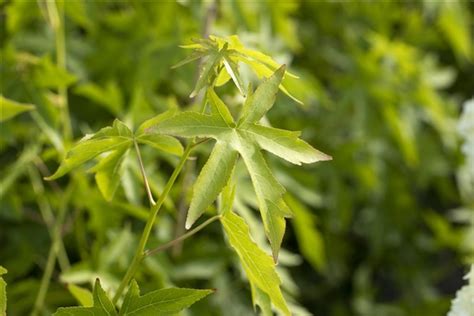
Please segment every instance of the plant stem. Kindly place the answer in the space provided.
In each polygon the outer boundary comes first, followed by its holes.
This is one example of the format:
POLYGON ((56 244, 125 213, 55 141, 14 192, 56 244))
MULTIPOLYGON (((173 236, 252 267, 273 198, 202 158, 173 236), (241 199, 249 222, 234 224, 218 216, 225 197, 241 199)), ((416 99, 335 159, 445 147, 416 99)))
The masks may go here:
POLYGON ((154 200, 150 187, 146 174, 145 170, 140 151, 138 144, 135 139, 133 140, 135 149, 137 154, 139 164, 145 187, 148 197, 149 201, 152 207, 153 206, 157 204, 154 200))
MULTIPOLYGON (((33 189, 37 198, 37 203, 44 221, 47 225, 51 240, 54 240, 54 227, 55 219, 52 211, 51 206, 45 194, 44 187, 42 183, 41 178, 36 169, 31 166, 28 169, 33 189)), ((65 271, 69 269, 70 265, 68 257, 65 248, 64 244, 60 238, 58 241, 57 257, 58 261, 61 271, 65 271)))
POLYGON ((144 256, 144 257, 152 255, 167 249, 184 240, 192 236, 213 222, 220 219, 222 215, 217 215, 210 218, 195 228, 175 239, 156 248, 145 251, 144 256))
MULTIPOLYGON (((56 58, 56 62, 59 69, 66 70, 66 52, 64 8, 64 3, 60 0, 56 0, 50 1, 46 1, 46 6, 55 34, 56 58)), ((69 111, 67 88, 64 84, 59 84, 57 88, 60 99, 60 107, 62 111, 63 133, 65 140, 72 140, 72 130, 69 111)))
POLYGON ((190 142, 187 146, 178 164, 174 170, 163 191, 155 205, 152 206, 149 216, 144 229, 138 246, 136 252, 128 269, 117 290, 113 299, 113 303, 115 304, 135 274, 141 262, 144 258, 144 251, 153 227, 156 216, 158 213, 172 187, 188 158, 193 147, 193 142, 190 142))
POLYGON ((61 205, 57 216, 54 224, 53 233, 53 238, 52 243, 49 250, 47 261, 45 269, 40 285, 39 291, 35 301, 33 310, 30 316, 35 316, 39 314, 43 307, 45 298, 48 290, 52 274, 54 270, 54 266, 60 246, 61 242, 61 229, 66 216, 67 205, 72 191, 72 186, 69 186, 68 190, 66 191, 61 205))

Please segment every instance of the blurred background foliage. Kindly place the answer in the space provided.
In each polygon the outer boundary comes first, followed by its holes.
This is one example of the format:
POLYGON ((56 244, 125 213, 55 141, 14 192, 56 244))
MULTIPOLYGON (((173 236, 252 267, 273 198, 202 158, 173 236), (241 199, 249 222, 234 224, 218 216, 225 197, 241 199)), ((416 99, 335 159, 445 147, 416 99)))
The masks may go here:
MULTIPOLYGON (((196 64, 170 69, 189 53, 178 46, 209 34, 224 36, 237 34, 244 43, 288 65, 301 79, 288 79, 287 89, 305 104, 300 105, 281 93, 267 120, 276 127, 303 131, 304 140, 334 157, 332 162, 297 168, 267 155, 268 160, 289 192, 286 200, 297 216, 290 220, 278 269, 295 315, 445 315, 454 292, 460 287, 467 263, 473 262, 474 182, 462 178, 474 165, 465 163, 470 150, 461 151, 462 142, 468 142, 468 131, 462 140, 456 129, 463 104, 474 92, 473 3, 468 1, 360 1, 348 2, 316 1, 105 1, 69 0, 64 2, 67 71, 57 65, 57 18, 46 1, 2 0, 0 4, 1 38, 1 94, 8 99, 35 105, 35 110, 1 123, 0 264, 7 268, 9 315, 28 315, 36 297, 50 247, 54 218, 64 209, 66 217, 62 230, 65 256, 59 256, 45 301, 44 315, 48 315, 58 307, 77 304, 63 284, 72 283, 90 287, 97 275, 108 290, 116 287, 130 261, 147 213, 145 194, 134 154, 126 159, 116 196, 110 203, 103 198, 90 175, 82 169, 57 182, 47 183, 41 179, 52 172, 73 141, 120 118, 131 127, 171 107, 186 109, 195 106, 189 96, 197 77, 196 64), (58 87, 67 88, 73 138, 68 135, 61 105, 64 99, 58 87)), ((171 285, 218 289, 217 293, 193 306, 188 315, 252 315, 249 289, 236 257, 227 245, 216 223, 175 249, 146 259, 138 279, 143 292, 171 285)), ((188 164, 157 223, 151 244, 157 245, 183 233, 183 219, 190 197, 190 188, 211 147, 204 146, 188 164)), ((153 189, 160 192, 177 159, 146 147, 142 151, 153 189)), ((256 241, 266 248, 262 227, 253 211, 255 204, 248 179, 243 177, 238 187, 236 209, 247 220, 256 241)), ((241 98, 231 83, 220 88, 230 106, 239 106, 241 98)), ((258 82, 243 66, 246 82, 258 82)))

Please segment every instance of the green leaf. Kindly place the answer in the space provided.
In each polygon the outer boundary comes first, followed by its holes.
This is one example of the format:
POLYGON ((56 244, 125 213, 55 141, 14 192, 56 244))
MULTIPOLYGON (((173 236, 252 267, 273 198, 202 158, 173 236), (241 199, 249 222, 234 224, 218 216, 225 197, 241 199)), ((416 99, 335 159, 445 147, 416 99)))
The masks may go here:
POLYGON ((176 313, 190 306, 213 292, 213 290, 203 290, 180 288, 171 288, 156 290, 139 297, 139 288, 135 281, 133 281, 124 301, 120 315, 148 316, 161 315, 167 315, 172 313, 176 313))
POLYGON ((209 89, 207 95, 209 102, 210 102, 211 108, 212 113, 220 116, 224 122, 226 122, 227 126, 231 126, 231 127, 235 126, 234 120, 230 112, 227 107, 224 103, 218 96, 213 89, 209 89))
POLYGON ((172 137, 166 135, 150 134, 143 134, 136 137, 136 141, 139 143, 148 145, 154 148, 174 155, 181 156, 183 153, 183 147, 180 142, 176 139, 172 137))
POLYGON ((226 143, 218 141, 215 146, 208 160, 201 171, 193 187, 193 198, 187 215, 186 224, 186 229, 189 229, 192 225, 201 215, 216 199, 219 194, 227 183, 234 167, 237 156, 237 152, 226 143))
POLYGON ((93 297, 93 307, 63 307, 58 309, 54 315, 55 316, 114 316, 118 315, 116 310, 113 304, 105 292, 101 287, 99 279, 96 280, 92 297, 93 297))
POLYGON ((6 98, 1 95, 0 96, 0 122, 2 122, 12 118, 15 116, 24 112, 34 110, 35 108, 33 105, 20 103, 14 101, 6 98))
POLYGON ((313 163, 319 161, 331 160, 331 157, 315 149, 307 143, 297 137, 301 134, 298 132, 294 132, 253 124, 248 127, 247 131, 251 133, 255 140, 261 148, 278 156, 294 164, 299 165, 302 163, 313 163))
POLYGON ((67 287, 69 291, 83 307, 93 307, 93 298, 92 293, 88 290, 73 284, 68 284, 67 287))
POLYGON ((237 252, 250 283, 257 287, 268 295, 275 306, 279 309, 286 315, 290 315, 289 309, 280 289, 280 280, 276 272, 273 260, 252 241, 248 227, 244 220, 230 210, 223 213, 221 221, 232 248, 237 252))
POLYGON ((6 315, 7 299, 6 292, 6 288, 7 284, 4 280, 2 276, 2 275, 7 273, 8 271, 2 266, 0 266, 0 315, 6 315))
POLYGON ((120 183, 121 171, 121 167, 125 157, 125 153, 128 151, 129 145, 128 143, 115 150, 110 153, 105 157, 101 159, 97 165, 90 169, 91 172, 95 172, 95 179, 99 189, 102 194, 107 201, 111 201, 120 183))
POLYGON ((273 105, 275 101, 278 90, 279 85, 283 77, 285 70, 285 66, 281 66, 269 79, 266 79, 263 83, 259 85, 252 97, 252 102, 248 106, 244 108, 241 121, 239 124, 240 125, 247 123, 256 123, 262 118, 264 114, 270 110, 273 105))
POLYGON ((98 307, 105 311, 107 315, 117 315, 116 309, 111 301, 108 297, 104 290, 101 287, 99 279, 97 278, 95 283, 93 295, 93 299, 94 307, 98 307))
POLYGON ((245 96, 244 87, 243 81, 239 74, 238 68, 238 64, 228 57, 224 57, 223 59, 223 63, 227 72, 230 76, 237 87, 240 93, 244 96, 245 96))
POLYGON ((53 180, 62 176, 86 162, 94 158, 103 153, 115 150, 120 150, 132 144, 132 133, 127 126, 118 120, 115 120, 113 126, 104 128, 95 134, 86 136, 81 140, 68 152, 66 158, 61 163, 59 167, 54 174, 46 178, 48 180, 53 180))
POLYGON ((160 133, 183 137, 208 137, 217 138, 224 133, 229 133, 229 127, 223 119, 218 115, 207 115, 194 112, 183 112, 169 119, 165 120, 149 131, 156 133, 160 133))
POLYGON ((164 112, 145 121, 139 126, 135 133, 135 137, 136 135, 137 137, 141 135, 150 133, 150 130, 152 127, 157 125, 163 121, 172 117, 176 115, 176 111, 174 110, 170 110, 164 112))
POLYGON ((220 61, 222 57, 222 56, 219 51, 215 51, 215 52, 210 53, 207 59, 204 63, 195 87, 191 94, 190 95, 191 98, 197 95, 198 92, 207 85, 214 70, 216 66, 220 61))
POLYGON ((243 159, 251 178, 258 202, 267 237, 270 242, 274 259, 276 262, 285 230, 285 217, 291 216, 291 212, 283 199, 284 189, 275 178, 268 167, 262 154, 261 148, 296 164, 307 163, 330 159, 330 157, 316 150, 302 140, 298 139, 299 133, 265 127, 255 124, 273 105, 279 84, 282 79, 285 68, 283 66, 271 77, 260 85, 253 95, 250 90, 248 98, 243 108, 239 125, 236 125, 228 109, 211 88, 207 94, 211 105, 212 115, 208 115, 191 112, 185 112, 161 121, 155 127, 148 129, 155 133, 161 133, 184 137, 210 137, 217 140, 216 147, 195 183, 186 226, 189 228, 215 199, 226 183, 232 169, 235 156, 232 152, 237 151, 243 159))
POLYGON ((125 312, 128 311, 132 302, 133 301, 139 298, 140 292, 139 287, 135 279, 134 278, 131 282, 129 289, 125 297, 120 311, 119 316, 125 315, 125 312))

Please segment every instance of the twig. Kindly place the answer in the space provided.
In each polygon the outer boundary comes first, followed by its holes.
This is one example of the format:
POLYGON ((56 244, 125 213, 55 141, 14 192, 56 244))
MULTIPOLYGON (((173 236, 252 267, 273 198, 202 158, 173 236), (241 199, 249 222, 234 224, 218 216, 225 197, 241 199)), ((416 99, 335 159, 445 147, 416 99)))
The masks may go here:
POLYGON ((195 234, 213 222, 220 219, 222 215, 216 215, 207 220, 203 223, 195 228, 175 239, 160 246, 153 249, 152 249, 145 251, 144 256, 149 256, 157 253, 167 249, 194 235, 195 234))
POLYGON ((134 138, 134 145, 137 155, 141 173, 142 175, 145 187, 148 197, 149 201, 152 206, 156 205, 156 203, 153 197, 149 183, 146 174, 144 166, 139 148, 138 144, 134 138))

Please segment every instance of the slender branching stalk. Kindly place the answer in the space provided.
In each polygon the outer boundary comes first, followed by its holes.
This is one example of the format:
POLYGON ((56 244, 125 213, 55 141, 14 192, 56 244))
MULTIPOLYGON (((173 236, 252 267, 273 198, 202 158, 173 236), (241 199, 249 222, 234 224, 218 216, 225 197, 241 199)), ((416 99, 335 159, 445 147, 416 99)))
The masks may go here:
MULTIPOLYGON (((64 2, 61 0, 47 0, 46 5, 48 16, 55 34, 56 61, 58 68, 66 70, 66 46, 65 35, 64 2)), ((60 84, 57 88, 60 99, 60 104, 62 118, 64 138, 68 141, 72 139, 72 131, 68 101, 67 88, 64 84, 60 84)))
POLYGON ((157 204, 154 200, 149 183, 145 170, 143 162, 140 151, 139 146, 136 140, 134 138, 134 145, 138 159, 139 164, 145 187, 148 197, 149 201, 152 207, 153 206, 157 204))
POLYGON ((140 264, 144 257, 144 251, 155 221, 157 215, 176 180, 188 158, 193 147, 191 142, 189 143, 186 148, 171 176, 166 185, 156 204, 152 205, 150 213, 144 229, 142 233, 138 247, 136 248, 136 252, 129 267, 118 288, 113 299, 113 303, 116 303, 127 286, 135 274, 140 264))
MULTIPOLYGON (((45 194, 45 190, 42 182, 41 177, 36 169, 32 165, 28 169, 31 182, 34 191, 37 199, 38 206, 44 221, 46 223, 52 241, 54 238, 54 232, 55 218, 52 211, 51 206, 45 194)), ((62 239, 58 240, 59 245, 57 251, 57 255, 58 263, 60 267, 61 271, 67 271, 70 267, 70 263, 62 239)))
POLYGON ((58 252, 60 248, 62 236, 61 232, 64 221, 66 217, 68 203, 74 187, 70 185, 62 198, 61 204, 59 208, 55 223, 54 223, 52 244, 51 245, 49 251, 45 269, 43 274, 38 293, 36 298, 31 316, 36 316, 42 310, 51 279, 54 269, 54 267, 58 252))
POLYGON ((169 248, 174 246, 175 245, 192 236, 207 226, 215 221, 220 219, 222 215, 217 215, 210 218, 195 228, 182 235, 177 238, 158 247, 151 249, 145 251, 144 256, 144 257, 156 254, 169 248))

